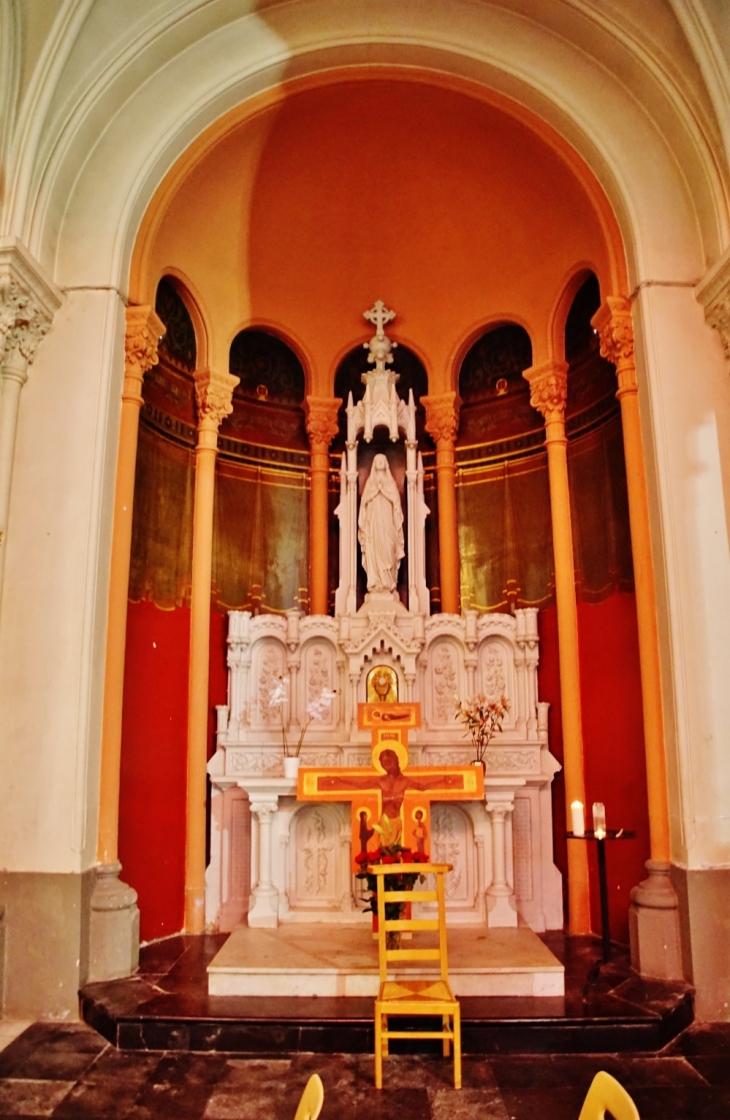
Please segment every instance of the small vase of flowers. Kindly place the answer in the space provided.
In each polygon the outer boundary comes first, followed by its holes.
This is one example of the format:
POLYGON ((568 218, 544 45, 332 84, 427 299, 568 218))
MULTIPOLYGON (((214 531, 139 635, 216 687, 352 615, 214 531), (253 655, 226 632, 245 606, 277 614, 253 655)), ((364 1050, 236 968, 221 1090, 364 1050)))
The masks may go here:
POLYGON ((494 734, 501 730, 504 717, 509 710, 509 701, 503 693, 498 700, 490 700, 483 695, 455 701, 456 709, 455 718, 465 726, 464 734, 470 734, 475 753, 474 764, 481 764, 483 771, 486 771, 485 757, 487 748, 494 734))
MULTIPOLYGON (((373 826, 381 838, 381 845, 377 850, 358 853, 355 860, 360 869, 356 877, 365 881, 367 893, 363 900, 367 902, 364 912, 373 912, 373 932, 377 931, 378 904, 377 900, 378 878, 369 869, 375 865, 403 865, 403 871, 388 878, 388 890, 412 890, 417 880, 424 877, 413 868, 414 864, 429 863, 429 856, 423 852, 415 852, 399 843, 400 831, 398 821, 392 820, 384 814, 380 823, 373 826)), ((385 902, 385 920, 396 920, 402 916, 410 904, 402 902, 385 902)), ((397 931, 387 931, 386 936, 386 947, 392 949, 400 947, 401 934, 397 931)))
POLYGON ((300 759, 300 754, 306 732, 312 722, 322 722, 329 714, 337 690, 322 688, 318 696, 309 702, 306 709, 306 718, 302 725, 296 745, 292 746, 288 741, 286 730, 287 724, 286 715, 289 681, 289 677, 279 677, 269 695, 268 706, 270 710, 279 712, 284 753, 284 769, 285 777, 296 778, 300 759))

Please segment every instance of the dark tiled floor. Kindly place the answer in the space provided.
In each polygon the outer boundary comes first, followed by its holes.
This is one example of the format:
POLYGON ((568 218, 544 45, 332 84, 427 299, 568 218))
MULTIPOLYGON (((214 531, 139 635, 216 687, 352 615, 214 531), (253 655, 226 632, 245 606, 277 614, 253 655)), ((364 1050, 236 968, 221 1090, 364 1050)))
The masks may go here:
POLYGON ((293 1117, 301 1090, 311 1072, 318 1070, 326 1086, 322 1119, 340 1117, 367 1120, 576 1120, 588 1085, 597 1069, 606 1069, 620 1079, 633 1095, 643 1120, 723 1120, 730 1115, 730 1025, 693 1024, 658 1055, 595 1054, 465 1057, 463 1089, 459 1094, 451 1088, 451 1065, 446 1059, 398 1056, 386 1061, 384 1091, 373 1088, 373 1063, 371 1055, 296 1054, 291 1057, 255 1059, 220 1053, 118 1051, 85 1024, 36 1023, 0 1053, 0 1118, 51 1117, 55 1120, 241 1120, 283 1120, 293 1117))
MULTIPOLYGON (((138 976, 123 980, 88 985, 81 994, 84 1019, 110 1041, 125 1049, 213 1051, 268 1055, 303 1052, 371 1053, 373 1044, 371 999, 209 997, 206 967, 224 941, 225 935, 187 937, 180 935, 143 947, 138 976)), ((576 1052, 650 1051, 659 1049, 692 1021, 692 992, 686 985, 644 980, 630 970, 627 951, 615 947, 613 960, 599 968, 601 942, 594 937, 566 938, 561 932, 542 935, 548 946, 565 965, 566 991, 565 997, 465 997, 461 1000, 464 1051, 470 1054, 576 1052)))

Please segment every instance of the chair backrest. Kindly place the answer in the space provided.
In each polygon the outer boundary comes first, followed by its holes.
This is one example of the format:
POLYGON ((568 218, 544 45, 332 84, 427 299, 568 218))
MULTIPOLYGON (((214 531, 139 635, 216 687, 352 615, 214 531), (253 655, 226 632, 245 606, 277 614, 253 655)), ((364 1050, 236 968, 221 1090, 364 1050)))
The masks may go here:
POLYGON ((300 1099, 294 1120, 316 1120, 320 1113, 323 1104, 324 1096, 323 1084, 319 1075, 315 1073, 310 1076, 300 1099))
POLYGON ((605 1071, 598 1071, 589 1089, 578 1120, 603 1120, 607 1109, 616 1120, 640 1120, 639 1112, 629 1094, 617 1080, 605 1071))
POLYGON ((385 982, 389 964, 432 961, 438 962, 441 980, 448 980, 444 875, 453 869, 451 864, 379 864, 368 869, 376 876, 378 905, 378 940, 380 981, 385 982), (416 918, 410 917, 386 918, 386 908, 387 904, 404 903, 416 903, 436 902, 437 906, 435 916, 416 918), (402 942, 399 948, 387 948, 388 932, 417 932, 434 930, 437 934, 436 945, 425 948, 420 947, 417 940, 402 942), (433 875, 435 879, 435 888, 420 884, 418 879, 411 889, 404 889, 397 879, 405 874, 424 876, 433 875))

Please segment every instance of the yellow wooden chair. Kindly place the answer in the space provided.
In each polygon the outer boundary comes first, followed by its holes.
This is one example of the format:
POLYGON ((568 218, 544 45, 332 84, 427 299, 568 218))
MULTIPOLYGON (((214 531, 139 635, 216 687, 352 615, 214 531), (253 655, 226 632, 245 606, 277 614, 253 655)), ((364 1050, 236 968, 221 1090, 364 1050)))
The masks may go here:
POLYGON ((586 1097, 578 1120, 603 1120, 607 1109, 616 1120, 640 1120, 639 1112, 629 1094, 617 1080, 605 1071, 599 1071, 595 1076, 586 1097))
POLYGON ((310 1076, 301 1097, 294 1120, 317 1120, 323 1104, 324 1096, 323 1084, 319 1075, 315 1073, 310 1076))
POLYGON ((377 1089, 382 1089, 382 1058, 388 1055, 389 1038, 425 1039, 437 1038, 442 1040, 444 1057, 448 1057, 453 1043, 454 1089, 461 1089, 461 1049, 460 1006, 449 985, 447 956, 444 875, 452 869, 449 864, 375 865, 369 869, 377 878, 379 967, 380 973, 379 993, 375 1003, 375 1084, 377 1089), (437 902, 437 911, 434 917, 386 919, 386 904, 397 902, 437 902), (402 874, 409 869, 435 877, 435 890, 419 886, 417 881, 413 890, 388 889, 387 876, 402 874), (389 1017, 441 1017, 441 1030, 403 1031, 389 1029, 389 1017), (408 932, 415 934, 424 931, 436 932, 436 946, 419 947, 419 938, 414 936, 412 940, 398 948, 387 948, 387 934, 393 932, 408 932), (415 979, 408 976, 415 962, 422 963, 429 961, 437 962, 433 977, 415 979))

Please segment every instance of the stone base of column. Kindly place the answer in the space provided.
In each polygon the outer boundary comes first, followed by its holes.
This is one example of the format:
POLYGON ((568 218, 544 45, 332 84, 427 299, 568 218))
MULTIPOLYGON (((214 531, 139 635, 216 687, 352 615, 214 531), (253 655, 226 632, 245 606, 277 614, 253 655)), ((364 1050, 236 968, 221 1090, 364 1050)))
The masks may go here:
POLYGON ((629 925, 631 965, 640 974, 649 977, 677 980, 683 978, 680 932, 680 920, 678 900, 670 878, 670 863, 661 861, 648 860, 645 865, 649 877, 630 891, 629 925))
POLYGON ((516 928, 518 924, 518 917, 512 892, 506 893, 492 893, 488 890, 486 894, 487 908, 487 928, 516 928))
POLYGON ((269 928, 274 929, 278 927, 278 891, 275 887, 256 888, 252 891, 247 921, 249 926, 253 928, 269 928))
POLYGON ((137 891, 120 881, 121 864, 117 863, 99 866, 96 870, 96 879, 90 904, 89 981, 102 981, 126 977, 134 974, 139 964, 139 910, 137 906, 137 891))

